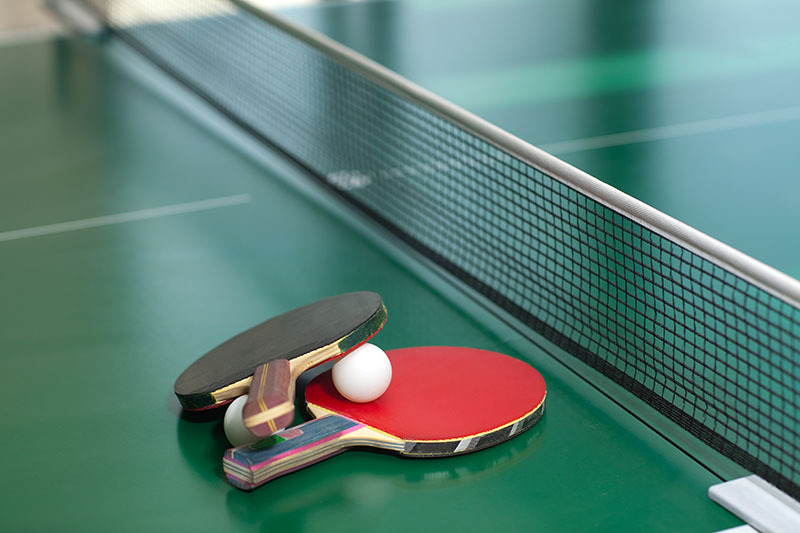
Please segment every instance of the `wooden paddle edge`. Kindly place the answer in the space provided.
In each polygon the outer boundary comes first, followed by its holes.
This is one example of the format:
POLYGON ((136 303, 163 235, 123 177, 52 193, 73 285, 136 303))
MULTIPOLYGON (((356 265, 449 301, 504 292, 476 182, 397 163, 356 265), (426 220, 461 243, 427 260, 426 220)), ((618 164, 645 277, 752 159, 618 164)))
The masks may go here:
MULTIPOLYGON (((497 428, 484 432, 452 439, 430 440, 409 440, 403 439, 404 445, 403 450, 392 450, 400 455, 424 458, 446 457, 465 454, 484 449, 501 443, 523 433, 535 425, 542 417, 545 411, 546 391, 540 403, 530 411, 518 418, 497 428)), ((331 414, 341 416, 323 407, 307 402, 307 410, 316 418, 331 414)), ((385 435, 387 439, 393 440, 399 438, 359 421, 373 432, 385 435)), ((381 441, 385 439, 375 439, 381 441)))
MULTIPOLYGON (((335 355, 326 357, 322 360, 306 362, 300 365, 301 372, 329 360, 339 358, 367 342, 383 328, 388 318, 388 313, 385 305, 382 301, 378 310, 365 322, 349 334, 327 345, 314 350, 313 353, 322 352, 335 348, 335 355)), ((174 391, 183 409, 189 411, 201 411, 215 409, 231 403, 235 398, 248 393, 253 375, 249 375, 236 382, 213 391, 184 395, 174 391)), ((307 354, 292 359, 303 359, 307 354)))

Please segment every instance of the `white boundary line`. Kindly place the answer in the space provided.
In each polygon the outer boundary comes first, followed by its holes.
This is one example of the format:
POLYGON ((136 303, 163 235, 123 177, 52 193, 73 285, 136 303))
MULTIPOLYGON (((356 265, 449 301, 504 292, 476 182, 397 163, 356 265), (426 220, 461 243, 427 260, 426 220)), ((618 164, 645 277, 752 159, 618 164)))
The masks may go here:
POLYGON ((0 242, 8 241, 105 226, 123 223, 163 217, 249 203, 252 199, 248 193, 205 200, 145 209, 103 216, 39 226, 3 232, 0 232, 0 242))
POLYGON ((658 127, 643 129, 553 143, 542 145, 541 149, 552 154, 563 154, 595 149, 626 145, 717 132, 721 132, 763 125, 800 120, 800 106, 784 108, 683 123, 658 127))
POLYGON ((710 486, 708 490, 708 497, 744 521, 760 533, 772 533, 795 532, 800 531, 800 503, 763 479, 755 475, 751 475, 710 486))

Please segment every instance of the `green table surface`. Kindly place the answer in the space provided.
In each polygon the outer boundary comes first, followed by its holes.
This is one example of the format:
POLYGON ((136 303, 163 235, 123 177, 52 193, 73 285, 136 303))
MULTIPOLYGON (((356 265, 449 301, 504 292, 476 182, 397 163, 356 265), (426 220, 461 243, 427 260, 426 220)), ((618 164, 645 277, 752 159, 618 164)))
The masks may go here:
MULTIPOLYGON (((715 531, 741 523, 706 497, 707 487, 720 479, 630 413, 632 403, 623 408, 552 357, 547 346, 533 345, 396 248, 344 207, 319 195, 301 173, 243 136, 206 107, 146 65, 129 66, 122 44, 57 39, 0 46, 0 384, 4 393, 0 525, 5 531, 241 531, 508 530, 575 531, 715 531), (171 390, 175 377, 194 359, 229 336, 278 313, 332 294, 361 289, 381 292, 390 313, 387 325, 374 341, 385 349, 418 345, 465 345, 509 353, 535 365, 549 383, 547 414, 534 429, 508 442, 482 452, 448 459, 412 460, 363 450, 346 453, 245 494, 225 483, 220 461, 226 445, 219 420, 192 421, 183 416, 171 390), (93 227, 26 236, 12 231, 88 219, 93 227), (96 218, 138 212, 138 220, 96 218), (235 197, 226 205, 191 203, 235 197)), ((628 192, 679 189, 650 158, 631 153, 644 147, 632 145, 610 149, 615 155, 576 154, 576 162, 625 167, 656 169, 657 175, 629 183, 628 192)), ((424 63, 411 69, 412 78, 436 74, 444 88, 470 67, 454 64, 450 75, 424 63)), ((728 190, 720 198, 684 190, 701 220, 712 220, 696 202, 749 200, 728 190)), ((372 7, 415 13, 429 11, 422 3, 383 3, 372 7)), ((579 130, 542 130, 548 143, 585 134, 579 130)), ((597 104, 595 133, 605 132, 606 105, 597 104)), ((670 148, 655 159, 675 171, 684 158, 669 158, 670 148)), ((486 9, 485 1, 450 6, 457 13, 486 9)), ((569 107, 569 99, 554 98, 547 114, 569 107)), ((711 142, 730 147, 743 130, 711 142)), ((730 234, 747 233, 747 222, 740 216, 730 234)), ((769 226, 776 221, 778 208, 763 208, 769 226)), ((591 98, 626 100, 612 90, 591 98)), ((297 8, 286 13, 301 21, 309 12, 297 8)), ((672 141, 691 151, 695 138, 672 141)), ((792 258, 790 251, 777 249, 775 257, 792 258)), ((550 27, 551 39, 567 39, 550 27)), ((725 150, 746 161, 735 147, 725 150)), ((535 133, 515 132, 537 141, 535 133)))

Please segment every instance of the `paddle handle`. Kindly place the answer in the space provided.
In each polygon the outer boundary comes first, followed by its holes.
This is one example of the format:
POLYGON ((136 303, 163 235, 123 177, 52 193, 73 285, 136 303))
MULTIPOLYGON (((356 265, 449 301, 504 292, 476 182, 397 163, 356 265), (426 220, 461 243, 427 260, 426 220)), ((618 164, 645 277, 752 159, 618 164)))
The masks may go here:
POLYGON ((223 461, 223 468, 229 480, 234 486, 246 490, 251 490, 277 477, 308 466, 340 452, 350 445, 354 433, 365 428, 364 425, 336 415, 328 415, 285 430, 253 444, 230 449, 225 454, 223 461))
POLYGON ((290 361, 286 359, 278 359, 258 367, 253 375, 247 399, 243 409, 243 419, 245 425, 251 433, 258 437, 266 437, 290 425, 294 418, 295 380, 292 374, 290 361))

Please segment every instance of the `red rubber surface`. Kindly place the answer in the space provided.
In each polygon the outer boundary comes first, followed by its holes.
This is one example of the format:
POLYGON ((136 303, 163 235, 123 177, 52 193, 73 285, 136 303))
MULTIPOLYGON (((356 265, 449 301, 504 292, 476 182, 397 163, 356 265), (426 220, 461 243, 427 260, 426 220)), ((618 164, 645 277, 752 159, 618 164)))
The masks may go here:
POLYGON ((330 370, 313 379, 306 389, 306 399, 309 404, 314 404, 405 440, 449 440, 484 433, 505 425, 526 415, 537 408, 544 400, 546 389, 544 379, 532 366, 508 356, 479 349, 451 347, 418 347, 394 350, 387 352, 393 367, 392 381, 387 391, 375 401, 361 404, 348 401, 339 394, 333 385, 330 370))

